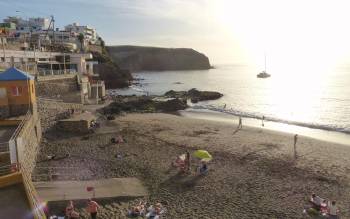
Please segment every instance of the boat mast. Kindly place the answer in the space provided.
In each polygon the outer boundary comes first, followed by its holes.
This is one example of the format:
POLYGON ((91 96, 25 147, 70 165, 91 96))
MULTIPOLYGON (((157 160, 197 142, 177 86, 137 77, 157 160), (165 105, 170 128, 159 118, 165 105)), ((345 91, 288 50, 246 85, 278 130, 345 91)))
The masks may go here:
POLYGON ((266 53, 264 54, 265 56, 265 73, 266 71, 266 53))

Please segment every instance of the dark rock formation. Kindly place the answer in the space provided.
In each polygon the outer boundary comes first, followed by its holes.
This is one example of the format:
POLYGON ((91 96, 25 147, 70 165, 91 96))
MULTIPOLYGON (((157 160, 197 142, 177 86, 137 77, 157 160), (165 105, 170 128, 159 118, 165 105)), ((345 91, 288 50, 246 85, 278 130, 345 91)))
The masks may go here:
POLYGON ((195 103, 199 101, 214 100, 221 98, 224 95, 220 93, 213 91, 200 91, 194 88, 186 92, 187 91, 177 91, 171 90, 165 93, 164 96, 172 98, 184 98, 191 99, 191 102, 195 103))
POLYGON ((172 112, 185 109, 188 107, 185 100, 177 98, 162 101, 158 100, 154 100, 154 97, 146 96, 119 96, 114 102, 107 106, 102 109, 102 113, 106 115, 116 114, 120 114, 122 112, 172 112))
POLYGON ((221 93, 212 91, 199 91, 194 88, 188 91, 175 91, 171 90, 167 92, 162 96, 116 96, 113 103, 101 109, 101 113, 108 115, 119 114, 122 112, 173 112, 186 109, 188 107, 187 102, 188 98, 193 102, 208 100, 214 100, 219 98, 223 96, 221 93))
POLYGON ((110 46, 106 48, 113 61, 123 69, 127 69, 133 72, 142 70, 151 71, 178 70, 202 70, 211 68, 208 57, 203 54, 196 51, 192 49, 184 48, 163 48, 151 47, 129 46, 110 46))
POLYGON ((184 99, 177 98, 173 99, 165 101, 160 101, 156 103, 156 109, 161 111, 164 112, 172 112, 180 110, 183 110, 187 108, 188 107, 185 99, 184 99))

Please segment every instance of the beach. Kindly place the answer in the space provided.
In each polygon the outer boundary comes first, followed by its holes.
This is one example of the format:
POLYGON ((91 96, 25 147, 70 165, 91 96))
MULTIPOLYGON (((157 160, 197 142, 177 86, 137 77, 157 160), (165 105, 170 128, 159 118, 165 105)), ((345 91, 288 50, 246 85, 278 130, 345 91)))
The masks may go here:
MULTIPOLYGON (((47 134, 41 146, 36 173, 41 172, 40 167, 57 167, 58 175, 56 180, 75 179, 84 180, 117 177, 138 177, 149 191, 149 196, 136 199, 110 200, 101 200, 100 218, 126 218, 127 208, 141 200, 154 204, 158 200, 167 208, 164 218, 288 218, 308 218, 301 212, 308 203, 307 199, 313 192, 324 198, 337 201, 343 218, 350 218, 350 212, 348 208, 350 204, 349 176, 350 170, 350 146, 313 139, 299 135, 297 143, 298 160, 294 161, 293 142, 293 134, 267 130, 263 128, 248 127, 243 124, 243 128, 234 134, 237 124, 229 124, 216 121, 210 121, 159 113, 129 114, 117 117, 114 121, 101 120, 102 127, 93 134, 78 136, 63 133, 47 134), (177 170, 171 168, 171 163, 176 157, 188 150, 192 152, 198 149, 208 150, 214 158, 209 164, 209 173, 205 176, 198 176, 195 171, 200 162, 192 156, 191 175, 179 174, 177 170), (58 160, 45 161, 45 156, 54 153, 62 157, 69 152, 69 157, 58 160), (126 143, 110 144, 110 139, 120 135, 125 139, 126 143), (61 167, 75 167, 71 174, 65 174, 66 170, 59 173, 61 167)), ((51 211, 61 211, 57 205, 51 205, 51 211)), ((78 210, 87 219, 87 213, 83 207, 78 210)))

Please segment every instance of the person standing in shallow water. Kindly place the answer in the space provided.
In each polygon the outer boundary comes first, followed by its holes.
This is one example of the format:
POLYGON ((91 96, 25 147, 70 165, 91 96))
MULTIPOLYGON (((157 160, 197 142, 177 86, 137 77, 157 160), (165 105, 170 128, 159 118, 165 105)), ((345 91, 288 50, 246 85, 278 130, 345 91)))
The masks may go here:
POLYGON ((265 117, 263 115, 262 117, 262 127, 264 127, 264 121, 265 117))

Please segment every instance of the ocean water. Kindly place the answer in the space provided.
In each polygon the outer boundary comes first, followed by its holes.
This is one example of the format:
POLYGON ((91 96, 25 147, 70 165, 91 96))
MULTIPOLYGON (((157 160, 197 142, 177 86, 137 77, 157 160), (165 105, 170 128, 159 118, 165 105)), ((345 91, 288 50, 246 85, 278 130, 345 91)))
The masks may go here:
POLYGON ((174 71, 152 72, 139 72, 134 74, 135 77, 141 79, 138 84, 134 85, 127 89, 120 89, 116 91, 119 94, 144 94, 159 95, 164 93, 169 90, 188 90, 192 88, 196 88, 202 90, 219 91, 225 95, 218 100, 201 102, 196 104, 191 105, 191 110, 197 111, 206 110, 220 112, 228 114, 260 119, 263 115, 266 120, 275 122, 350 134, 350 66, 341 66, 322 72, 315 72, 311 69, 300 71, 295 69, 288 71, 281 69, 274 69, 270 72, 272 76, 266 79, 260 79, 255 76, 262 70, 253 66, 241 65, 218 65, 214 69, 195 71, 174 71))

